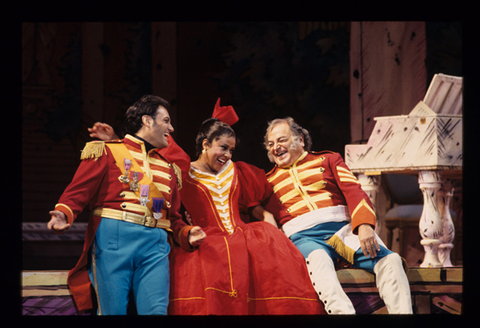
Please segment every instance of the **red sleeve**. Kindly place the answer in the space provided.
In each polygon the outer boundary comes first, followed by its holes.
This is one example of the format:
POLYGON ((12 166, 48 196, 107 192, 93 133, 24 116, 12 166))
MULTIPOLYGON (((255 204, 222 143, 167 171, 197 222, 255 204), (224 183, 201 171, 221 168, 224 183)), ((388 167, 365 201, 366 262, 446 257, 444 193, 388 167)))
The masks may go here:
POLYGON ((186 224, 182 219, 180 212, 181 202, 180 193, 178 189, 177 178, 173 167, 169 170, 172 177, 170 186, 172 189, 170 203, 171 201, 171 206, 169 210, 168 217, 171 223, 171 228, 173 232, 173 237, 176 242, 185 250, 189 251, 193 249, 188 242, 189 232, 193 227, 186 224))
POLYGON ((174 163, 181 169, 182 175, 182 180, 184 181, 190 167, 190 158, 186 152, 174 141, 173 137, 169 135, 168 139, 168 146, 160 150, 159 153, 167 159, 170 163, 174 163))
POLYGON ((359 225, 364 224, 369 224, 373 227, 375 227, 375 220, 376 216, 370 199, 363 189, 357 179, 345 163, 339 153, 335 153, 328 157, 332 158, 329 163, 331 169, 334 174, 337 184, 343 195, 347 203, 352 220, 352 230, 355 234, 359 225))
POLYGON ((96 159, 86 159, 81 162, 71 182, 64 191, 54 209, 61 211, 66 215, 68 223, 72 223, 88 204, 98 191, 104 177, 107 171, 108 165, 108 156, 104 155, 96 159))
POLYGON ((266 180, 265 173, 263 170, 244 162, 235 162, 238 172, 238 178, 242 188, 241 196, 239 200, 240 210, 246 212, 248 208, 260 205, 272 195, 273 191, 266 180))
POLYGON ((243 162, 235 162, 239 172, 238 177, 242 187, 242 193, 239 201, 240 211, 247 212, 249 208, 260 205, 273 214, 277 221, 277 222, 281 222, 285 221, 286 217, 290 217, 285 208, 281 205, 270 184, 268 182, 264 170, 243 162))

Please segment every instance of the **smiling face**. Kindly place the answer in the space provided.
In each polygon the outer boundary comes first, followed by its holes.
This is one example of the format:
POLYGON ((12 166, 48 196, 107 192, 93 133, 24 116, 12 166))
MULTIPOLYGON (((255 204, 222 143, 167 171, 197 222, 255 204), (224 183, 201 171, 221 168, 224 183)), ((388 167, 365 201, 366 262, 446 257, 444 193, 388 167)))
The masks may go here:
POLYGON ((231 159, 233 152, 235 148, 235 137, 226 135, 223 135, 213 140, 211 144, 204 138, 203 145, 204 151, 200 156, 196 163, 197 167, 204 171, 215 174, 222 169, 227 162, 231 159))
POLYGON ((286 167, 291 165, 303 154, 305 145, 302 137, 294 137, 288 123, 279 123, 273 127, 267 137, 267 147, 269 158, 275 162, 280 167, 286 167))
POLYGON ((137 135, 141 137, 151 144, 156 148, 161 149, 167 147, 168 143, 167 139, 170 134, 175 130, 171 124, 170 116, 168 112, 163 106, 159 106, 156 113, 155 118, 145 114, 142 118, 143 122, 143 127, 138 131, 137 135))

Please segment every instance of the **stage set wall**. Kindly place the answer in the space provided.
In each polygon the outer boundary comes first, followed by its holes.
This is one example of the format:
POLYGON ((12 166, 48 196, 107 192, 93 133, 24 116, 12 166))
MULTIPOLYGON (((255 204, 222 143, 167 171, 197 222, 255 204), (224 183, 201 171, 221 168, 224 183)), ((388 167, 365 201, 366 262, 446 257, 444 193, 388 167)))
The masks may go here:
MULTIPOLYGON (((408 114, 418 101, 422 99, 434 73, 462 76, 462 24, 453 22, 409 22, 83 22, 22 23, 22 223, 46 223, 50 219, 48 214, 73 176, 80 161, 80 151, 90 138, 86 129, 98 121, 107 122, 121 133, 124 114, 128 107, 145 94, 154 94, 166 98, 171 104, 170 114, 175 128, 174 137, 193 159, 195 136, 202 121, 211 116, 216 101, 220 96, 222 105, 233 105, 240 119, 233 127, 240 140, 233 159, 245 161, 268 171, 272 168, 262 144, 267 121, 280 117, 291 116, 311 132, 314 150, 331 150, 344 154, 345 144, 366 142, 372 130, 375 116, 408 114)), ((45 240, 43 254, 37 244, 23 240, 23 268, 27 270, 70 269, 75 263, 82 249, 81 240, 61 255, 45 240)), ((462 265, 462 211, 460 185, 456 190, 453 208, 457 215, 456 228, 456 245, 452 258, 456 265, 462 265)), ((88 208, 78 218, 77 222, 88 222, 88 208)))

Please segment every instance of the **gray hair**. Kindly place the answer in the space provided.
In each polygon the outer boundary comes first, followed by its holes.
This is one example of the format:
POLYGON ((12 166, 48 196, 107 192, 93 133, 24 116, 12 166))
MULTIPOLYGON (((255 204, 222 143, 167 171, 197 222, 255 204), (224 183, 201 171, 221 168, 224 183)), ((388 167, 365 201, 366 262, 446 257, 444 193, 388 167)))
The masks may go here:
POLYGON ((271 132, 275 125, 283 123, 287 123, 291 131, 294 138, 303 137, 304 144, 305 144, 304 148, 306 151, 310 151, 312 145, 312 141, 309 132, 294 121, 294 119, 290 117, 287 117, 282 119, 278 118, 273 120, 269 122, 264 138, 264 146, 268 151, 268 136, 270 132, 271 132))

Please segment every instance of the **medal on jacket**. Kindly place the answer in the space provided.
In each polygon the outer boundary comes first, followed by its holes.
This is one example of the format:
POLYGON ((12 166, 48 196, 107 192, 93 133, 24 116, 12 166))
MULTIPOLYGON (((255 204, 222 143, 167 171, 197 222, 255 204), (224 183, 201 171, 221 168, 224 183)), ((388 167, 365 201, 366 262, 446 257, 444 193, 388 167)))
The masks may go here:
POLYGON ((138 191, 139 185, 138 183, 141 178, 140 173, 135 171, 131 173, 130 190, 134 191, 138 191))
POLYGON ((131 165, 131 160, 126 158, 124 160, 125 173, 119 177, 120 182, 125 183, 129 183, 130 181, 129 176, 129 172, 131 165))
POLYGON ((156 220, 157 220, 163 217, 162 216, 161 210, 163 207, 165 201, 164 198, 153 197, 152 199, 153 203, 153 208, 154 212, 153 215, 156 220))
POLYGON ((147 206, 147 202, 149 202, 148 196, 149 192, 149 185, 141 185, 140 190, 140 196, 139 200, 141 205, 143 206, 147 206))

